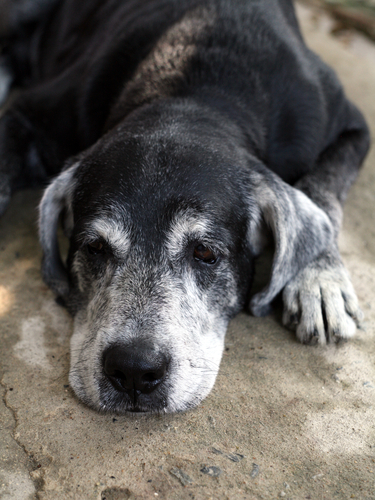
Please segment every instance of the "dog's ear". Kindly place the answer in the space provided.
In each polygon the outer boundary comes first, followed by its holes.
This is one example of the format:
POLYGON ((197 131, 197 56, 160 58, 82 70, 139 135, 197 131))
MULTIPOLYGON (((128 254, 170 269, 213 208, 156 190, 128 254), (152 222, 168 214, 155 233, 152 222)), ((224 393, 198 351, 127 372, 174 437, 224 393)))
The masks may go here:
POLYGON ((76 163, 69 168, 61 173, 49 186, 45 191, 39 207, 39 233, 41 245, 43 250, 42 271, 43 279, 59 297, 66 297, 69 292, 69 282, 67 272, 61 258, 58 242, 57 233, 60 216, 65 210, 65 218, 68 222, 68 228, 73 225, 71 206, 71 200, 74 183, 73 177, 78 164, 76 163))
POLYGON ((329 246, 333 239, 333 227, 327 215, 312 201, 305 194, 282 181, 278 176, 261 165, 256 171, 252 173, 252 190, 254 191, 255 205, 252 198, 252 223, 250 223, 250 244, 253 238, 255 244, 262 240, 262 234, 271 229, 274 241, 274 254, 270 280, 268 284, 263 290, 252 297, 250 304, 251 312, 256 316, 263 316, 269 313, 271 309, 271 302, 284 287, 295 275, 329 246))

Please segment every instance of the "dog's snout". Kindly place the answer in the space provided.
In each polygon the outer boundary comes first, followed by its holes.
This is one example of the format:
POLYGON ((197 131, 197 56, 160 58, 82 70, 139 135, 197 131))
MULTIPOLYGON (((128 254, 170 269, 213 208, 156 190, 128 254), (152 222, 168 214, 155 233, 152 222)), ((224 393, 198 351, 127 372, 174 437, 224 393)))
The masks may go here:
POLYGON ((166 376, 168 369, 169 362, 168 357, 149 348, 132 346, 131 347, 115 346, 106 350, 103 357, 103 365, 104 373, 116 390, 127 393, 135 405, 140 394, 150 394, 162 383, 166 376))

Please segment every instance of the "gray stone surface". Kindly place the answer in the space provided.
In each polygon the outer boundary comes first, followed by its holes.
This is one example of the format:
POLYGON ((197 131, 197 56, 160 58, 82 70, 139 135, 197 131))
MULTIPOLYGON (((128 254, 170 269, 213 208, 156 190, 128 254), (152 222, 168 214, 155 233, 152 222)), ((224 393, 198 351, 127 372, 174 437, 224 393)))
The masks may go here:
MULTIPOLYGON (((366 317, 365 327, 352 341, 342 345, 317 348, 299 345, 292 334, 280 325, 280 313, 261 319, 242 314, 233 321, 228 332, 222 365, 214 391, 199 408, 188 413, 163 417, 118 416, 95 413, 77 401, 68 386, 70 319, 64 310, 55 304, 53 295, 42 282, 40 275, 40 251, 37 240, 36 211, 39 193, 25 192, 17 194, 9 210, 0 222, 0 395, 0 498, 20 500, 105 499, 277 499, 375 499, 375 487, 375 155, 374 148, 347 202, 340 246, 366 317), (177 470, 192 481, 183 481, 172 472, 177 470), (204 474, 202 470, 221 470, 220 474, 204 474)), ((349 42, 333 38, 329 33, 329 22, 302 6, 299 13, 307 41, 339 74, 349 95, 364 112, 375 134, 375 80, 374 47, 349 42)))

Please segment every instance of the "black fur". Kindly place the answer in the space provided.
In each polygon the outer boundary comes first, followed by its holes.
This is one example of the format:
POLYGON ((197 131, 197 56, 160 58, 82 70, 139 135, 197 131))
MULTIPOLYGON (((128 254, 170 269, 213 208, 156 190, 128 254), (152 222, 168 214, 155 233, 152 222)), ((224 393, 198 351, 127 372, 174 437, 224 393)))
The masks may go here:
POLYGON ((77 4, 74 0, 64 0, 41 23, 34 25, 23 48, 22 69, 17 71, 19 50, 12 39, 6 50, 13 65, 12 70, 21 80, 23 68, 29 67, 28 89, 19 97, 9 113, 26 115, 30 129, 36 133, 35 142, 44 150, 43 139, 54 142, 54 152, 44 159, 46 173, 54 175, 64 160, 93 144, 105 132, 126 118, 132 110, 161 97, 186 97, 219 111, 225 119, 239 126, 250 149, 271 169, 288 182, 293 183, 313 168, 320 154, 343 133, 353 128, 365 131, 365 124, 359 120, 354 124, 352 107, 348 105, 334 72, 304 45, 300 35, 291 2, 270 0, 259 1, 142 1, 94 0, 77 4), (133 82, 138 64, 149 55, 164 32, 185 16, 192 17, 192 27, 185 37, 197 48, 181 69, 176 69, 160 64, 144 69, 145 78, 133 82), (193 26, 207 21, 209 27, 195 36, 193 26), (217 18, 210 24, 210 16, 217 18))

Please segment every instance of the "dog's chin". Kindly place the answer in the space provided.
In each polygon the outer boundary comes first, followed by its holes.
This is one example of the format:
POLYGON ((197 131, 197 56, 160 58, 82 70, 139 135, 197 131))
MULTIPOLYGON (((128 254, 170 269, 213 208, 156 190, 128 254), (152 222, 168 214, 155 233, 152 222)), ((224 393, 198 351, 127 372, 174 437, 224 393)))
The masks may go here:
POLYGON ((152 405, 146 405, 138 404, 140 405, 122 404, 111 404, 107 405, 103 404, 98 408, 94 408, 102 413, 109 413, 113 414, 134 416, 151 415, 159 415, 169 413, 166 408, 162 406, 152 405))
POLYGON ((157 414, 166 413, 168 405, 167 400, 163 393, 159 393, 151 395, 141 395, 135 400, 127 394, 113 390, 108 391, 108 390, 102 390, 99 404, 101 411, 122 414, 157 414))
POLYGON ((177 390, 170 387, 163 387, 159 389, 154 393, 147 395, 140 395, 135 401, 125 393, 115 390, 107 381, 102 379, 99 383, 95 384, 95 390, 91 383, 89 387, 85 387, 84 381, 71 370, 70 377, 70 386, 79 400, 89 407, 101 413, 124 414, 136 416, 137 415, 156 415, 185 412, 195 408, 207 397, 215 383, 216 376, 204 381, 204 383, 200 384, 194 389, 177 390))
MULTIPOLYGON (((102 413, 109 413, 133 415, 133 416, 142 415, 158 415, 170 413, 177 413, 185 411, 196 405, 191 406, 187 403, 178 408, 161 403, 143 402, 139 402, 136 404, 132 403, 126 398, 122 401, 117 397, 112 400, 106 400, 105 402, 101 402, 97 405, 93 405, 89 404, 92 408, 102 413)), ((87 400, 83 401, 87 404, 87 400)))
POLYGON ((206 389, 203 394, 200 390, 192 398, 190 394, 180 394, 179 397, 173 397, 173 393, 170 398, 167 393, 160 395, 156 394, 151 397, 144 396, 140 396, 136 402, 132 401, 130 397, 125 394, 114 392, 108 394, 108 392, 100 397, 99 407, 99 411, 113 413, 135 415, 156 414, 178 413, 190 410, 198 406, 209 393, 211 391, 206 389))

